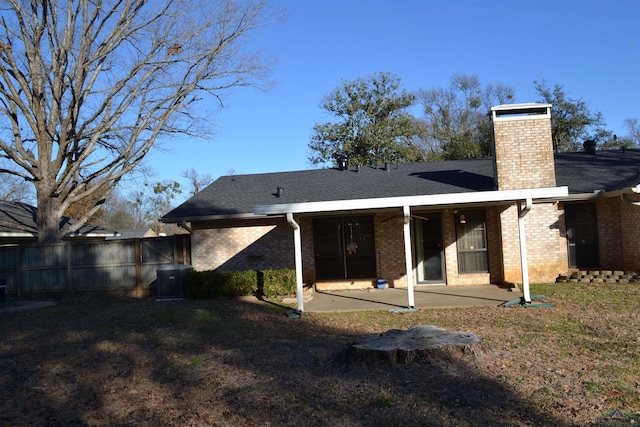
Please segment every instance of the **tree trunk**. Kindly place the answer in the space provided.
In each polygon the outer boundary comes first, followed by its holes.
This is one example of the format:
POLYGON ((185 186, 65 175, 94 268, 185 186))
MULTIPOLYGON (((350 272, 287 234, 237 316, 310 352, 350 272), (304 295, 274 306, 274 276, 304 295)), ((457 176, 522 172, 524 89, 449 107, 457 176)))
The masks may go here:
POLYGON ((61 229, 61 215, 59 211, 59 202, 57 198, 51 196, 51 192, 46 186, 36 184, 37 200, 37 229, 38 243, 47 244, 57 243, 61 241, 63 236, 61 229))

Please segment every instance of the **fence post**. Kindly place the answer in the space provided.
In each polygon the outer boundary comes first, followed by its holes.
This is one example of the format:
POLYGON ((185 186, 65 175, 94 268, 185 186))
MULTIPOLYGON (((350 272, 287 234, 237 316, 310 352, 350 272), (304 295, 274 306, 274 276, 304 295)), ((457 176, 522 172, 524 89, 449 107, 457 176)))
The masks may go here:
POLYGON ((15 253, 15 277, 14 275, 17 298, 21 298, 22 294, 22 275, 21 258, 22 252, 21 247, 23 247, 19 244, 15 246, 16 255, 15 253))
POLYGON ((135 249, 135 254, 136 288, 136 297, 142 297, 143 288, 142 279, 142 258, 141 243, 141 239, 134 239, 135 249))
POLYGON ((68 290, 69 292, 73 291, 73 280, 72 276, 73 272, 72 265, 72 257, 71 242, 64 242, 65 246, 66 268, 66 272, 68 285, 68 290))

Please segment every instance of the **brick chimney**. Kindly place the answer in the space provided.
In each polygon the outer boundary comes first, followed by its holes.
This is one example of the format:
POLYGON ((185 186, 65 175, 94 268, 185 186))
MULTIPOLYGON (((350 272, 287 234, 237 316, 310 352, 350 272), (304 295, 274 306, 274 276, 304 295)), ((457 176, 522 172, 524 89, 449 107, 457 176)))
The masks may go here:
POLYGON ((496 185, 498 190, 505 190, 550 187, 556 186, 551 126, 551 104, 523 104, 500 105, 491 108, 494 130, 494 161, 496 185))

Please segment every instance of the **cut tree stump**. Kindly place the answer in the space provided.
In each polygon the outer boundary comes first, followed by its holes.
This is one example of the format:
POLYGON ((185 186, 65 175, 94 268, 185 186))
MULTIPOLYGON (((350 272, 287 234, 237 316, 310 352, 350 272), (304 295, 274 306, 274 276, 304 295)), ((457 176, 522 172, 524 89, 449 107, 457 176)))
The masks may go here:
POLYGON ((406 330, 393 329, 376 337, 365 338, 353 343, 348 350, 346 356, 348 364, 372 367, 381 364, 410 364, 423 361, 429 362, 463 360, 469 362, 481 362, 485 356, 491 353, 478 336, 472 333, 451 331, 432 325, 419 325, 406 330))

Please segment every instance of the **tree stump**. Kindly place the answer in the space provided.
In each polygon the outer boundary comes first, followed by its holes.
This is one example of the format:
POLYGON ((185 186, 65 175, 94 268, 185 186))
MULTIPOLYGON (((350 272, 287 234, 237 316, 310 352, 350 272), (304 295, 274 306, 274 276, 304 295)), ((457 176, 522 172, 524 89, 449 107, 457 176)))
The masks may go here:
POLYGON ((481 362, 490 352, 477 335, 465 332, 450 331, 433 325, 419 325, 406 330, 393 329, 376 337, 365 338, 355 342, 351 345, 347 353, 347 362, 362 366, 373 367, 380 364, 410 364, 423 361, 429 362, 463 360, 467 362, 481 362))

